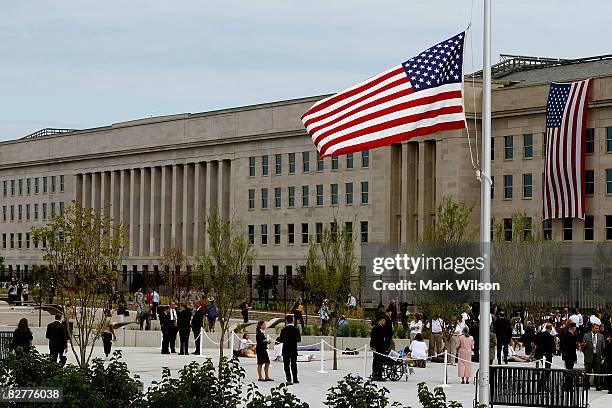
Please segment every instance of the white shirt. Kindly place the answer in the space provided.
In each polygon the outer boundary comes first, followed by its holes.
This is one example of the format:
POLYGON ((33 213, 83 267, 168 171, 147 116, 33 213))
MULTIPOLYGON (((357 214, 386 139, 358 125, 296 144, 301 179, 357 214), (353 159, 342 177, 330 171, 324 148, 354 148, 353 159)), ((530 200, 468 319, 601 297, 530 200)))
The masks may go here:
POLYGON ((598 352, 597 351, 597 334, 593 333, 592 334, 593 352, 594 353, 598 352))
POLYGON ((153 293, 153 302, 156 303, 160 303, 160 298, 159 294, 155 291, 153 293))
POLYGON ((250 340, 244 338, 240 340, 240 343, 239 350, 242 351, 246 349, 253 344, 252 343, 250 340))
POLYGON ((411 358, 416 359, 423 359, 423 360, 427 359, 427 346, 425 342, 423 341, 414 341, 410 343, 411 358))
POLYGON ((601 325, 601 321, 597 316, 593 315, 591 315, 589 320, 592 325, 594 324, 601 325))
POLYGON ((171 321, 176 320, 177 320, 177 317, 176 310, 171 308, 170 311, 170 319, 171 321))
POLYGON ((410 326, 410 330, 411 334, 417 334, 422 332, 422 330, 423 324, 421 320, 416 321, 418 322, 412 321, 411 320, 410 326))
POLYGON ((353 296, 352 296, 348 299, 347 304, 350 307, 356 307, 356 298, 353 296))
POLYGON ((430 326, 433 334, 441 333, 442 331, 443 326, 443 322, 442 320, 438 318, 439 319, 433 320, 427 324, 428 329, 430 326))
POLYGON ((574 314, 570 316, 569 319, 579 327, 583 325, 583 320, 582 315, 578 314, 574 314))

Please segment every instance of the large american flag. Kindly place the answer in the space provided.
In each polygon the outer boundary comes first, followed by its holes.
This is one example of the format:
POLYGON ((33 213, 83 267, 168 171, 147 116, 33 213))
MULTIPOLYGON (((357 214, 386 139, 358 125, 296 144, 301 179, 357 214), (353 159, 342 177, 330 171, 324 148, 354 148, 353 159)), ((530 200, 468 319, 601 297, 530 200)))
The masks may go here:
POLYGON ((465 120, 462 95, 463 85, 463 54, 465 33, 463 32, 429 48, 418 55, 393 68, 337 94, 317 102, 302 116, 302 121, 322 157, 333 156, 389 145, 415 137, 446 130, 461 129, 465 128, 465 120))
POLYGON ((584 168, 587 101, 591 80, 586 80, 570 83, 552 83, 549 92, 546 115, 546 152, 543 197, 543 219, 562 218, 585 218, 584 183, 584 168))

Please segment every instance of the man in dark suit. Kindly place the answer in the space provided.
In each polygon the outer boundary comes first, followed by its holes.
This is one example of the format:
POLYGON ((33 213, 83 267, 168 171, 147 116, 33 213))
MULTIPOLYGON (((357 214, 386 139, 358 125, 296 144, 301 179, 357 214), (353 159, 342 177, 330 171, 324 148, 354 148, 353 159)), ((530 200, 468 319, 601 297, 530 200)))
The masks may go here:
POLYGON ((576 334, 577 329, 576 324, 572 322, 565 330, 564 334, 561 337, 561 353, 566 369, 572 370, 577 360, 577 352, 578 338, 576 334))
POLYGON ((372 330, 371 335, 370 348, 374 351, 373 355, 372 370, 372 379, 378 381, 382 381, 383 364, 385 356, 388 351, 387 331, 385 328, 387 321, 386 316, 380 315, 372 330))
POLYGON ((503 359, 504 363, 508 364, 507 357, 508 359, 508 346, 512 339, 512 326, 509 320, 505 316, 505 312, 500 312, 498 317, 493 323, 494 329, 497 339, 497 358, 498 364, 502 364, 502 349, 503 351, 503 359))
POLYGON ((170 320, 169 307, 165 306, 159 314, 159 318, 162 334, 162 347, 161 354, 170 354, 169 348, 171 327, 170 326, 170 320))
MULTIPOLYGON (((599 331, 599 324, 592 324, 590 332, 584 335, 583 340, 583 348, 585 373, 590 373, 599 374, 601 370, 602 357, 604 350, 604 340, 603 335, 599 331)), ((602 390, 599 376, 594 376, 594 384, 598 392, 602 390)), ((587 382, 586 387, 589 388, 589 382, 587 382)))
POLYGON ((200 346, 201 342, 199 337, 201 334, 201 330, 203 326, 204 318, 204 313, 201 306, 201 301, 197 301, 195 305, 196 310, 193 315, 191 325, 194 337, 195 343, 195 352, 192 354, 199 355, 200 353, 200 346))
POLYGON ((176 302, 171 300, 169 311, 169 344, 171 353, 176 353, 176 339, 178 332, 178 312, 176 308, 176 302))
POLYGON ((62 359, 63 353, 67 351, 68 346, 67 342, 68 336, 65 325, 61 321, 62 316, 58 313, 55 317, 55 321, 51 323, 47 326, 46 337, 49 341, 49 348, 52 362, 58 362, 58 357, 62 363, 66 363, 64 359, 62 359))
POLYGON ((293 324, 293 316, 287 314, 286 319, 286 325, 281 331, 277 341, 283 344, 282 352, 284 367, 287 383, 289 385, 299 383, 297 373, 298 342, 301 342, 301 336, 299 330, 293 324))
POLYGON ((552 324, 547 322, 545 330, 537 333, 535 337, 535 350, 534 355, 536 360, 542 360, 543 358, 546 360, 545 367, 550 369, 552 362, 552 357, 555 350, 555 342, 554 337, 552 334, 552 324))

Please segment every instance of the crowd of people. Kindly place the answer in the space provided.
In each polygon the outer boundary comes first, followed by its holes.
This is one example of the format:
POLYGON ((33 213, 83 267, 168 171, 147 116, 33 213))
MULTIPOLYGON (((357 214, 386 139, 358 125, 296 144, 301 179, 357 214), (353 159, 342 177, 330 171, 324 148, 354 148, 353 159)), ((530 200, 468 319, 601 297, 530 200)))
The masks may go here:
POLYGON ((26 281, 22 281, 13 277, 8 287, 8 299, 11 306, 19 305, 23 302, 28 302, 29 298, 29 285, 26 281))

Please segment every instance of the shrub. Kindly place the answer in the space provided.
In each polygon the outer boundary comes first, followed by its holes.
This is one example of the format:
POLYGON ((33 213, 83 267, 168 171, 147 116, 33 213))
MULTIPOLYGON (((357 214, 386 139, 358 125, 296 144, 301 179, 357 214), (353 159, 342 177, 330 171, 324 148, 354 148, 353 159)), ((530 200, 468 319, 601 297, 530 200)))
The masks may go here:
POLYGON ((331 408, 374 408, 397 407, 403 407, 400 403, 394 402, 390 405, 389 399, 387 395, 390 392, 385 388, 379 388, 375 383, 370 380, 365 380, 358 375, 348 374, 333 387, 328 390, 325 405, 331 408))
POLYGON ((445 393, 441 387, 436 387, 432 393, 428 388, 424 382, 418 383, 418 395, 420 403, 423 405, 423 408, 461 408, 462 404, 455 401, 447 402, 445 393))
POLYGON ((372 329, 372 327, 364 324, 363 323, 360 327, 361 333, 361 337, 370 337, 372 329))
POLYGON ((250 383, 248 386, 247 395, 245 402, 245 408, 309 408, 308 404, 302 401, 294 395, 288 392, 286 384, 281 384, 277 387, 271 389, 270 394, 266 396, 262 394, 254 384, 250 383))
POLYGON ((349 330, 348 330, 350 338, 351 337, 358 337, 360 334, 360 329, 358 324, 350 324, 349 326, 349 330))

